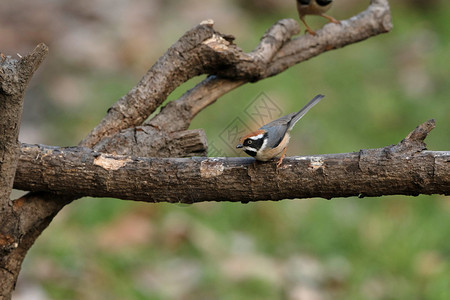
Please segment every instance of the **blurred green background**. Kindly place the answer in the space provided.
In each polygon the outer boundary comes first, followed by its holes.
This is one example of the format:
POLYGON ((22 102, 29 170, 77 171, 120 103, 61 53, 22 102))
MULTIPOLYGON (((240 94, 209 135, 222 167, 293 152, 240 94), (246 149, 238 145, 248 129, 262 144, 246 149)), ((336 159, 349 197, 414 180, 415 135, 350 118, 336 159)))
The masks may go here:
MULTIPOLYGON (((391 196, 378 198, 313 199, 250 203, 208 203, 188 205, 134 203, 120 200, 83 198, 66 207, 37 241, 25 259, 14 299, 289 299, 296 300, 349 299, 450 299, 450 204, 448 196, 391 196)), ((255 47, 266 29, 281 18, 297 18, 293 0, 239 1, 161 1, 80 1, 20 0, 0 2, 0 51, 10 55, 28 53, 39 41, 49 44, 50 53, 28 89, 20 138, 22 142, 67 146, 77 144, 103 117, 108 107, 128 91, 164 51, 187 30, 207 18, 215 19, 217 31, 235 35, 237 44, 248 52, 255 47)), ((352 152, 397 143, 419 124, 433 117, 438 124, 426 141, 430 150, 450 150, 450 3, 446 1, 391 1, 394 29, 389 33, 324 54, 294 67, 275 77, 244 86, 224 96, 197 116, 191 128, 204 128, 211 143, 216 141, 223 130, 237 115, 245 120, 243 109, 263 92, 286 113, 298 109, 318 92, 327 96, 293 130, 288 155, 352 152)), ((366 8, 369 1, 337 0, 329 13, 338 19, 347 19, 366 8)), ((177 89, 168 99, 175 99, 204 77, 194 79, 177 89)), ((326 22, 320 18, 308 17, 308 23, 317 30, 326 22)))

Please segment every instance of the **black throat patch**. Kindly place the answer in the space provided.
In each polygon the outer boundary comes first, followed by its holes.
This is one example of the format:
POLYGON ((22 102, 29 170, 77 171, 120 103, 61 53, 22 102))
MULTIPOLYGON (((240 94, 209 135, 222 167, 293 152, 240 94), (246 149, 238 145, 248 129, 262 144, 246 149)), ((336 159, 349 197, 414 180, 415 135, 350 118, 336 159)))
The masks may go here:
POLYGON ((316 0, 316 1, 319 6, 325 6, 329 5, 332 1, 333 0, 316 0))
POLYGON ((257 154, 257 152, 251 150, 245 149, 244 148, 244 152, 253 157, 255 157, 257 154))

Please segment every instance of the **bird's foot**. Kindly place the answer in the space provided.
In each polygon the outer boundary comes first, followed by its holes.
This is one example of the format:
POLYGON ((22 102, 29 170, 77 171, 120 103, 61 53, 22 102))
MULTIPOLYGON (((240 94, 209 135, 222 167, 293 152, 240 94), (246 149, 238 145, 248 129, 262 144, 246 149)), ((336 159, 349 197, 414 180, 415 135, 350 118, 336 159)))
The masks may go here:
POLYGON ((327 19, 331 22, 336 24, 340 24, 342 23, 338 20, 332 17, 325 14, 321 14, 321 16, 327 19))
POLYGON ((280 158, 277 163, 276 167, 277 169, 281 166, 283 159, 283 158, 280 158))
POLYGON ((311 35, 315 36, 316 34, 316 32, 310 28, 308 26, 305 30, 305 33, 309 33, 311 35))
POLYGON ((333 18, 334 19, 329 21, 333 23, 336 24, 341 24, 341 22, 340 21, 333 18))
POLYGON ((276 168, 278 169, 281 165, 283 161, 284 156, 285 158, 286 149, 288 148, 284 148, 284 149, 280 158, 278 162, 277 163, 276 168))

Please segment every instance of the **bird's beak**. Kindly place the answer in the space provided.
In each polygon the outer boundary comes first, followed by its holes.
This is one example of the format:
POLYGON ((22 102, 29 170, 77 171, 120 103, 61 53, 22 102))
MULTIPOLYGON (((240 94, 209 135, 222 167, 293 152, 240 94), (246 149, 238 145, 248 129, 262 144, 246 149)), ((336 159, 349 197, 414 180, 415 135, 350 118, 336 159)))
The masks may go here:
POLYGON ((235 147, 238 148, 243 148, 243 145, 241 144, 239 144, 235 147))

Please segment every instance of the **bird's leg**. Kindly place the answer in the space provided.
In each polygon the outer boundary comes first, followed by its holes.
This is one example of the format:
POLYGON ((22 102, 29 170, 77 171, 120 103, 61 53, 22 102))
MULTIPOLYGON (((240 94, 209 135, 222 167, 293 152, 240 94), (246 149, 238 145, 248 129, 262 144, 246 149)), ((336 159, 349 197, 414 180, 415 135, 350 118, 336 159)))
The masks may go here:
POLYGON ((332 17, 322 13, 322 14, 319 15, 327 19, 331 22, 337 24, 341 24, 341 22, 332 17))
POLYGON ((311 29, 307 24, 304 18, 306 17, 304 16, 300 16, 300 20, 302 21, 306 28, 306 30, 305 31, 312 35, 316 35, 316 32, 311 29))
POLYGON ((281 165, 286 152, 287 147, 285 147, 279 160, 277 163, 277 167, 278 169, 281 165))

